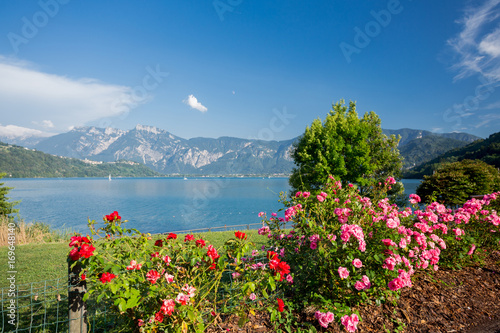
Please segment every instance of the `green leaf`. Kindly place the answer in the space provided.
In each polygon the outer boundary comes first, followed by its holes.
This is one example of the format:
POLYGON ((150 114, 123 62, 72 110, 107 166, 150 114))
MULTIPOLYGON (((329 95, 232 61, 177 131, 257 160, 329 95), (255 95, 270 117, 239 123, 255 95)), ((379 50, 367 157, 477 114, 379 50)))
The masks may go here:
POLYGON ((268 281, 269 289, 270 287, 271 291, 274 291, 276 288, 275 281, 273 276, 269 276, 268 281))
POLYGON ((196 317, 192 309, 189 308, 187 311, 189 319, 193 322, 195 322, 196 318, 196 317))

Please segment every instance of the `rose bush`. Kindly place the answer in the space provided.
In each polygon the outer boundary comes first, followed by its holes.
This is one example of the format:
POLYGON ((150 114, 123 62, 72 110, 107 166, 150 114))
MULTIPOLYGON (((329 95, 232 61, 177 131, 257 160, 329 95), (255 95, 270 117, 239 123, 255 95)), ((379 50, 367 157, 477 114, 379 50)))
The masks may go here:
POLYGON ((203 332, 205 328, 218 318, 221 311, 226 314, 234 312, 239 314, 242 324, 247 320, 248 314, 270 302, 277 302, 270 299, 269 292, 274 291, 286 273, 286 263, 279 261, 276 268, 270 268, 277 260, 273 258, 256 263, 257 251, 249 252, 252 244, 247 239, 247 235, 239 231, 235 233, 235 238, 228 241, 222 250, 218 250, 206 241, 191 234, 185 235, 183 239, 177 239, 178 235, 172 233, 153 242, 149 234, 141 234, 137 229, 125 229, 117 211, 103 217, 105 226, 96 230, 94 221, 88 221, 92 236, 75 236, 71 238, 69 260, 81 266, 83 271, 81 278, 86 280, 89 286, 84 301, 95 294, 98 302, 109 299, 112 303, 111 310, 120 315, 123 320, 123 327, 126 331, 147 332, 203 332), (265 302, 256 302, 257 296, 265 302), (229 275, 234 279, 232 284, 229 275))
POLYGON ((415 207, 402 209, 390 203, 385 194, 396 181, 391 177, 374 189, 373 199, 362 197, 352 183, 344 187, 341 182, 332 178, 315 194, 307 192, 298 192, 289 199, 283 194, 281 200, 285 206, 283 218, 274 213, 268 219, 265 213, 260 213, 266 224, 258 233, 268 235, 271 249, 290 265, 290 274, 293 284, 283 284, 287 294, 296 302, 302 302, 303 307, 312 304, 318 308, 316 317, 322 327, 333 321, 332 316, 349 331, 354 331, 359 320, 358 315, 352 312, 351 308, 369 300, 380 303, 398 296, 401 288, 412 287, 412 276, 419 270, 437 270, 444 257, 446 266, 456 262, 457 254, 468 260, 472 258, 467 252, 474 252, 471 246, 498 246, 500 232, 497 213, 484 208, 496 197, 495 193, 480 200, 471 200, 455 213, 436 202, 421 210, 417 209, 419 198, 415 195, 410 196, 410 201, 415 207), (460 237, 450 231, 458 225, 462 227, 460 237), (332 313, 326 321, 324 313, 332 313))

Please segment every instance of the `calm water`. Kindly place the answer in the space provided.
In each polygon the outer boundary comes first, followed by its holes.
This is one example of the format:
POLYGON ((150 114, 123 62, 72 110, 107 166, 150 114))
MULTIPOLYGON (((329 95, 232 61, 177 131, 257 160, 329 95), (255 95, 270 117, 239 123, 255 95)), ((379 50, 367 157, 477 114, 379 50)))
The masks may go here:
MULTIPOLYGON (((12 200, 22 200, 19 206, 21 216, 26 222, 37 221, 45 222, 56 228, 70 228, 76 231, 87 232, 87 218, 102 221, 102 216, 117 210, 123 218, 129 220, 128 227, 138 228, 142 232, 157 233, 178 230, 193 229, 229 225, 259 223, 261 219, 256 215, 261 211, 276 211, 283 207, 278 201, 278 194, 282 191, 289 191, 288 178, 191 178, 186 180, 179 178, 118 178, 111 180, 99 178, 68 178, 64 179, 5 179, 5 185, 15 188, 9 193, 12 200)), ((407 193, 413 193, 420 182, 419 180, 403 180, 407 193)))

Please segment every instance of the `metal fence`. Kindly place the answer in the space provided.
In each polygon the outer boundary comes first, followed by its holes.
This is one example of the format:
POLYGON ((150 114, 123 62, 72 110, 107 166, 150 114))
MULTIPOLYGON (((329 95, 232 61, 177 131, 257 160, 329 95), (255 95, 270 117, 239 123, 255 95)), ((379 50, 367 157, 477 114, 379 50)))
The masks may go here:
MULTIPOLYGON (((68 267, 68 275, 55 279, 16 285, 13 298, 10 287, 1 288, 1 332, 38 333, 47 333, 68 332, 72 333, 107 332, 109 328, 113 326, 117 318, 107 311, 107 305, 101 301, 98 305, 96 300, 91 297, 84 303, 82 298, 86 290, 86 284, 78 279, 79 274, 77 266, 75 271, 71 271, 68 267), (11 320, 10 314, 14 314, 15 320, 11 320)), ((247 229, 248 230, 263 226, 263 222, 254 224, 228 225, 217 227, 172 231, 176 233, 209 232, 247 229)))

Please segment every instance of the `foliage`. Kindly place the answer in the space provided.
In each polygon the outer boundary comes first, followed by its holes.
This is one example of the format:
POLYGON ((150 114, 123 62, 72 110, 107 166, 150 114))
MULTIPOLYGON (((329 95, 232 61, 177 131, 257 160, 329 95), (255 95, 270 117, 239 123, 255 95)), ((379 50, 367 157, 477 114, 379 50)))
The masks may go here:
POLYGON ((471 195, 482 195, 500 190, 500 172, 494 167, 480 160, 463 160, 463 161, 442 165, 432 176, 424 176, 424 180, 417 188, 416 193, 422 198, 423 202, 429 203, 436 200, 439 202, 448 206, 454 206, 463 204, 471 195))
POLYGON ((297 167, 293 169, 290 179, 290 184, 293 190, 317 191, 323 185, 331 174, 345 183, 350 182, 358 185, 362 193, 367 194, 372 186, 390 176, 398 178, 402 167, 402 162, 397 147, 399 139, 392 135, 390 139, 382 133, 380 118, 373 112, 366 112, 361 120, 357 115, 355 102, 351 101, 348 108, 342 99, 339 103, 333 104, 332 109, 323 122, 319 119, 314 120, 310 127, 306 128, 305 132, 294 145, 292 156, 297 167))
MULTIPOLYGON (((4 183, 0 183, 0 216, 5 215, 3 216, 8 216, 8 215, 17 213, 19 211, 18 209, 14 209, 14 206, 18 204, 19 202, 20 201, 12 202, 8 202, 9 198, 7 197, 8 193, 12 188, 10 187, 4 186, 4 183)), ((0 173, 0 179, 2 179, 6 174, 4 173, 0 173)))
POLYGON ((7 173, 11 177, 18 178, 49 177, 107 177, 110 173, 112 176, 135 177, 144 177, 159 176, 162 175, 141 164, 124 161, 111 163, 106 163, 90 164, 74 158, 64 158, 17 146, 0 143, 0 169, 7 173))
POLYGON ((436 202, 421 210, 416 208, 421 199, 416 195, 410 195, 410 201, 414 206, 413 210, 409 207, 400 211, 396 205, 390 205, 385 195, 394 179, 389 179, 377 189, 373 199, 362 197, 352 184, 345 187, 332 177, 317 196, 306 192, 298 192, 290 199, 283 195, 281 199, 286 208, 283 219, 274 214, 265 220, 267 226, 260 229, 260 233, 269 235, 271 248, 275 249, 290 266, 293 285, 283 285, 285 292, 294 302, 316 307, 320 313, 316 316, 321 325, 329 326, 324 317, 327 312, 333 313, 335 320, 347 328, 347 324, 354 325, 357 317, 353 318, 352 307, 367 302, 381 303, 398 296, 402 288, 412 286, 412 277, 418 270, 431 269, 437 270, 442 265, 455 267, 468 264, 477 259, 477 248, 498 248, 500 239, 500 219, 494 210, 487 210, 488 206, 498 193, 487 196, 480 201, 470 201, 455 213, 436 202))
POLYGON ((455 149, 452 150, 405 173, 404 178, 414 178, 418 179, 423 178, 424 175, 430 175, 442 165, 442 164, 460 161, 467 159, 473 160, 477 159, 494 166, 500 169, 500 131, 491 135, 486 139, 478 140, 464 147, 455 149))
POLYGON ((95 294, 98 302, 107 300, 111 301, 111 310, 120 315, 125 323, 116 330, 145 332, 154 331, 185 332, 203 332, 207 326, 218 319, 221 312, 239 314, 241 324, 245 324, 249 315, 262 301, 256 302, 257 297, 265 303, 272 302, 270 292, 275 290, 284 278, 286 263, 268 255, 268 262, 255 263, 255 257, 260 254, 255 249, 248 255, 251 245, 246 234, 238 231, 234 233, 234 238, 227 241, 222 252, 201 238, 197 239, 191 234, 187 234, 182 241, 173 232, 166 237, 153 242, 149 234, 141 234, 138 230, 124 228, 120 217, 116 211, 104 218, 105 226, 96 230, 94 221, 89 221, 92 237, 74 236, 71 240, 69 259, 76 265, 81 265, 84 272, 81 277, 91 284, 85 298, 95 294), (95 242, 93 237, 104 236, 101 242, 95 242))

